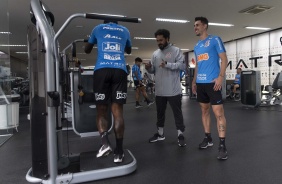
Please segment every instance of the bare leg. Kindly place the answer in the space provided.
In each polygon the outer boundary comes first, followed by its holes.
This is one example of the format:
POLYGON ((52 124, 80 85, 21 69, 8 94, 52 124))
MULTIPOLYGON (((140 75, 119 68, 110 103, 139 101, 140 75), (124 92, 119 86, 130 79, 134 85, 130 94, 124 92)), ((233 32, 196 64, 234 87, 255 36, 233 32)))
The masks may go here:
POLYGON ((200 103, 201 110, 202 114, 202 121, 205 133, 210 133, 210 121, 211 123, 210 116, 210 104, 208 103, 200 103))
POLYGON ((100 104, 98 104, 97 107, 97 113, 96 122, 98 130, 100 134, 107 131, 108 129, 107 112, 108 105, 100 104))
POLYGON ((114 118, 114 129, 116 136, 116 138, 123 138, 124 132, 124 126, 123 109, 123 104, 113 103, 111 106, 111 110, 113 114, 114 118))
POLYGON ((217 121, 217 125, 218 133, 219 137, 223 137, 222 138, 226 136, 226 119, 224 115, 224 111, 222 103, 221 105, 213 105, 212 108, 215 115, 217 121))

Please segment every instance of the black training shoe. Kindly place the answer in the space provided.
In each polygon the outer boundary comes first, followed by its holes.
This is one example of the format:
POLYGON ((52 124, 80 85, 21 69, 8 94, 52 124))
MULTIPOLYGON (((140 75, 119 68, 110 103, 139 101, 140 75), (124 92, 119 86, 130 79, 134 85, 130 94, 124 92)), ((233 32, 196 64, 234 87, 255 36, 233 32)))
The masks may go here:
POLYGON ((157 132, 156 135, 155 133, 153 137, 149 139, 150 144, 151 143, 159 141, 165 140, 165 139, 164 135, 159 135, 157 132))
POLYGON ((178 146, 181 147, 185 147, 186 146, 185 139, 183 135, 184 134, 180 134, 178 137, 178 146))
POLYGON ((148 101, 147 104, 148 107, 152 105, 153 103, 154 105, 154 101, 148 101))
POLYGON ((144 107, 142 105, 138 104, 134 107, 137 108, 139 108, 144 107))
POLYGON ((217 159, 220 160, 227 160, 228 159, 227 150, 225 146, 221 144, 220 146, 219 144, 218 153, 217 159))
POLYGON ((104 156, 105 156, 109 155, 112 151, 111 147, 108 145, 102 145, 97 154, 96 155, 97 158, 104 156))
POLYGON ((211 140, 207 140, 209 139, 205 137, 203 141, 201 141, 203 142, 199 144, 199 149, 207 149, 205 148, 209 147, 213 146, 212 138, 211 140))
POLYGON ((114 163, 121 163, 123 161, 124 155, 123 151, 119 152, 116 150, 115 149, 114 156, 114 163))

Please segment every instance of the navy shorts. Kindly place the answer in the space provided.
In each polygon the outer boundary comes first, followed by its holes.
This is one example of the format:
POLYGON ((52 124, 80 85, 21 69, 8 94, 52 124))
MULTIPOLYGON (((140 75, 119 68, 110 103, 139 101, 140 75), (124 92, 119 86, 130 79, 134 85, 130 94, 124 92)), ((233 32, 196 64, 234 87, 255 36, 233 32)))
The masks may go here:
POLYGON ((197 83, 197 101, 201 103, 211 103, 211 105, 216 105, 223 104, 222 96, 221 91, 222 90, 216 91, 214 91, 213 86, 214 88, 214 83, 197 83))
POLYGON ((109 104, 114 102, 115 103, 124 104, 126 103, 127 93, 127 74, 124 70, 120 69, 110 68, 103 68, 95 71, 93 75, 93 89, 95 97, 95 100, 96 104, 109 104))

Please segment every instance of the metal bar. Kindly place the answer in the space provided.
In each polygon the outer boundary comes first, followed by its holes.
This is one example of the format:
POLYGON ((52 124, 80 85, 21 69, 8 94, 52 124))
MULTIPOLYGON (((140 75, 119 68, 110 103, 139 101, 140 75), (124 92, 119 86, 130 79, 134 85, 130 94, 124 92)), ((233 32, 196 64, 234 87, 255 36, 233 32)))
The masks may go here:
MULTIPOLYGON (((31 7, 33 11, 36 21, 37 26, 38 26, 43 37, 46 51, 45 60, 46 60, 45 65, 46 91, 55 91, 55 74, 54 65, 53 46, 53 39, 55 35, 54 31, 50 25, 43 12, 42 7, 39 0, 31 0, 31 7)), ((56 129, 56 111, 55 107, 47 107, 47 129, 48 163, 48 169, 50 177, 49 179, 51 183, 55 183, 57 175, 57 145, 56 140, 57 142, 56 129)))

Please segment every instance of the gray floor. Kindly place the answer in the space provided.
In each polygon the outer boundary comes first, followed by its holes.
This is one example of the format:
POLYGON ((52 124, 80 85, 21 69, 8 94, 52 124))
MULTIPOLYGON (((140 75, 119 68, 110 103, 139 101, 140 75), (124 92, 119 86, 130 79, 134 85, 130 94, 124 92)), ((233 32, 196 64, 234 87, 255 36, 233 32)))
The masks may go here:
MULTIPOLYGON (((199 106, 197 102, 184 96, 182 106, 186 128, 185 135, 187 146, 183 148, 177 147, 177 135, 171 110, 169 105, 167 109, 165 132, 166 139, 164 141, 155 143, 148 143, 148 139, 156 132, 156 113, 155 104, 148 108, 143 102, 144 107, 139 109, 135 109, 134 95, 133 91, 129 91, 129 99, 124 108, 126 128, 124 142, 124 147, 128 149, 133 153, 137 160, 137 170, 133 173, 126 176, 92 182, 88 183, 104 184, 117 183, 126 184, 142 184, 147 183, 162 184, 167 183, 182 184, 236 184, 240 183, 253 184, 275 184, 281 183, 282 179, 281 171, 282 165, 282 159, 280 158, 282 151, 282 146, 280 146, 282 125, 281 121, 282 113, 282 106, 261 107, 257 109, 243 107, 240 102, 232 102, 228 101, 224 104, 227 121, 227 134, 226 143, 230 158, 226 161, 220 161, 216 160, 218 140, 215 120, 212 114, 212 136, 214 140, 214 146, 206 150, 199 150, 198 145, 202 140, 204 135, 201 123, 201 116, 199 106)), ((23 184, 28 183, 25 179, 26 174, 31 165, 30 125, 26 118, 28 112, 28 108, 24 108, 20 110, 20 121, 19 132, 14 134, 7 142, 0 147, 0 184, 23 184)), ((98 150, 100 142, 98 137, 84 138, 80 138, 71 132, 69 132, 69 141, 64 141, 65 150, 69 149, 69 152, 74 153, 93 151, 98 150)), ((113 144, 115 144, 114 135, 111 133, 110 138, 113 144)))

